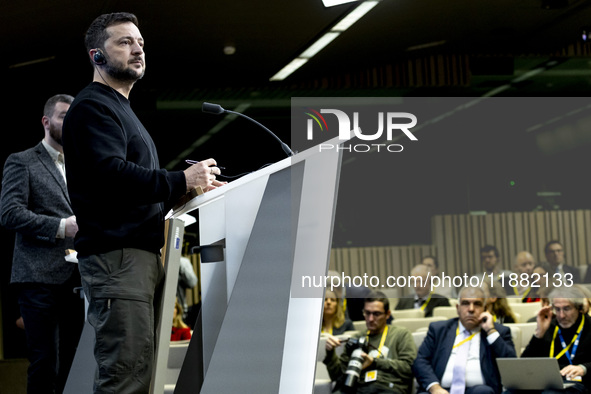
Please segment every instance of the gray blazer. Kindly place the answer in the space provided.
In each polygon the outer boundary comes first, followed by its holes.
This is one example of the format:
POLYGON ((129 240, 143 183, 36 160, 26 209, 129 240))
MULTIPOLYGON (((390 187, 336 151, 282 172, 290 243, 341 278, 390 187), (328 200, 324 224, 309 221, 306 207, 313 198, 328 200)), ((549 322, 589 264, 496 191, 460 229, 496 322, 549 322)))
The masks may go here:
POLYGON ((65 262, 65 249, 74 249, 73 238, 55 239, 61 219, 73 215, 66 185, 60 172, 42 143, 22 152, 12 154, 7 158, 4 169, 0 199, 0 224, 7 228, 16 232, 12 269, 11 283, 34 282, 32 283, 60 284, 65 282, 77 268, 77 264, 65 262))

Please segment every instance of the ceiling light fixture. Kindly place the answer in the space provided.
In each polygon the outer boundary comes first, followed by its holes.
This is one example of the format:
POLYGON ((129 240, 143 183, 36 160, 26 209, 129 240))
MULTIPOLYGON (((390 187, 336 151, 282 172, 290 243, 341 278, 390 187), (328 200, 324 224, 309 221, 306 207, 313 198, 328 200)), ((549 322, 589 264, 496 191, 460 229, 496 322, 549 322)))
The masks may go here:
POLYGON ((357 0, 322 0, 323 5, 326 7, 330 7, 347 3, 355 1, 359 1, 357 0))
POLYGON ((29 61, 19 63, 11 65, 7 68, 12 69, 27 66, 44 62, 50 61, 55 59, 57 57, 53 56, 48 56, 50 57, 41 58, 29 61))
MULTIPOLYGON (((294 59, 278 72, 270 78, 270 81, 280 81, 285 79, 299 68, 336 38, 343 32, 349 28, 366 14, 378 4, 381 0, 366 0, 359 5, 342 19, 326 33, 322 36, 297 57, 294 59)), ((330 0, 322 0, 326 4, 330 0)))

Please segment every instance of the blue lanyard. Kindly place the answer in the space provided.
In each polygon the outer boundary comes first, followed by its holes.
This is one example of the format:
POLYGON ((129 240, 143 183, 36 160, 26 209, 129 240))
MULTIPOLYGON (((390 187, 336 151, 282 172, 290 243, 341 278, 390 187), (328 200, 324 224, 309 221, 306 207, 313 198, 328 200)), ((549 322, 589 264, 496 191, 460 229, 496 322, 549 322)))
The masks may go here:
POLYGON ((575 340, 572 348, 572 352, 569 352, 565 341, 561 333, 560 327, 558 330, 558 333, 562 347, 565 351, 564 355, 566 356, 572 366, 573 363, 572 360, 575 357, 576 351, 578 347, 580 338, 582 331, 582 327, 584 324, 584 316, 582 322, 582 323, 577 331, 575 340))

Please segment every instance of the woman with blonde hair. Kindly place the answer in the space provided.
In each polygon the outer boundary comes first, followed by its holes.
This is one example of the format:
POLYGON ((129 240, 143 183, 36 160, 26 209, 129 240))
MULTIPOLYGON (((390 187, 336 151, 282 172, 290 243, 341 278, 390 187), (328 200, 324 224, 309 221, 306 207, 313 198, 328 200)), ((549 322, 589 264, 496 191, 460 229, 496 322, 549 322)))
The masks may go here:
POLYGON ((516 323, 517 320, 507 300, 506 292, 499 282, 495 281, 490 283, 488 287, 489 296, 486 309, 493 317, 494 321, 500 324, 509 323, 516 323))
POLYGON ((354 330, 353 323, 345 317, 345 309, 343 305, 343 299, 338 297, 334 291, 327 290, 325 294, 325 298, 322 323, 322 329, 321 333, 329 334, 334 336, 342 334, 346 331, 354 330))
POLYGON ((171 335, 171 341, 187 340, 191 339, 191 331, 189 327, 184 322, 182 318, 183 314, 182 308, 178 300, 176 300, 173 315, 173 321, 171 335))

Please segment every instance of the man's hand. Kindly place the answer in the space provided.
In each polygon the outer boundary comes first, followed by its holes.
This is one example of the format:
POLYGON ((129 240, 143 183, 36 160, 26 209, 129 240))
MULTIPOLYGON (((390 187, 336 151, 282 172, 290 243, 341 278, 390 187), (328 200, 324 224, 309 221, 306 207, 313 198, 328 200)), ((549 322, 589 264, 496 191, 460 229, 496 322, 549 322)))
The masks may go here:
POLYGON ((544 306, 538 313, 536 318, 537 324, 536 330, 535 330, 534 334, 536 338, 542 338, 550 326, 553 315, 551 306, 544 306))
POLYGON ((487 311, 483 311, 479 317, 480 323, 480 327, 487 333, 487 335, 490 330, 494 329, 494 323, 492 315, 487 311))
POLYGON ((363 370, 367 368, 373 364, 374 360, 374 358, 364 352, 362 352, 361 356, 363 360, 363 363, 361 369, 363 370))
POLYGON ((569 365, 565 367, 560 371, 562 376, 564 377, 568 380, 574 380, 572 379, 578 376, 581 377, 585 375, 585 370, 579 365, 569 365))
POLYGON ((435 384, 429 388, 429 392, 432 394, 448 394, 450 393, 439 385, 441 384, 435 384))
POLYGON ((224 182, 220 182, 216 180, 216 176, 221 174, 220 168, 216 167, 217 163, 214 159, 207 159, 194 164, 185 170, 184 170, 186 181, 187 192, 199 186, 205 191, 213 190, 214 189, 226 183, 224 182))
POLYGON ((73 215, 67 218, 66 217, 65 228, 65 236, 68 237, 74 237, 78 231, 78 226, 76 221, 76 217, 73 215))
POLYGON ((336 337, 331 335, 327 335, 327 338, 325 348, 327 352, 334 350, 337 347, 341 345, 341 343, 340 339, 336 337))

